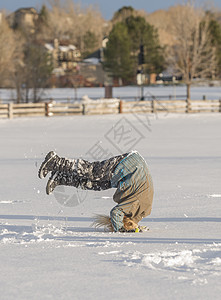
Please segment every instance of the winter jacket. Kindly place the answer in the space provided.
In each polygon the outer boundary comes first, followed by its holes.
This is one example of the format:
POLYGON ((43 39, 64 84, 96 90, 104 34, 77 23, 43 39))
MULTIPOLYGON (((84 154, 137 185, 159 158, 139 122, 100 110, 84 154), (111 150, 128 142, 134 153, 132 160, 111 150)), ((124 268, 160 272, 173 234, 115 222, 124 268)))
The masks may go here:
POLYGON ((112 199, 119 204, 115 207, 119 209, 127 216, 130 217, 133 221, 137 223, 143 218, 150 215, 152 207, 153 197, 154 192, 152 178, 150 172, 146 163, 142 156, 136 151, 132 151, 123 159, 119 163, 115 168, 112 177, 111 181, 111 185, 117 189, 112 199))

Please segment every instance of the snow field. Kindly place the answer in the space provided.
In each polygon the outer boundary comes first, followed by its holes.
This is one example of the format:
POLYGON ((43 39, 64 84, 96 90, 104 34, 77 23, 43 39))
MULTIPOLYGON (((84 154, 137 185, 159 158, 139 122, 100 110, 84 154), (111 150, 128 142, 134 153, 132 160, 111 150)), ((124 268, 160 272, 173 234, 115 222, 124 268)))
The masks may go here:
POLYGON ((139 120, 135 115, 113 116, 88 116, 0 120, 0 137, 1 141, 0 160, 1 167, 0 180, 0 250, 1 265, 0 284, 1 299, 150 299, 220 299, 221 251, 220 203, 221 199, 220 181, 221 173, 221 158, 220 154, 221 138, 220 129, 221 119, 219 114, 182 115, 160 114, 158 115, 139 115, 139 120), (45 195, 46 180, 37 179, 37 171, 44 156, 51 149, 56 150, 58 154, 68 157, 82 157, 92 161, 103 150, 104 157, 120 153, 115 144, 125 153, 135 142, 135 147, 147 161, 152 172, 155 191, 153 210, 150 216, 143 220, 142 224, 150 227, 150 231, 136 234, 109 233, 91 227, 93 213, 108 213, 114 205, 112 198, 113 190, 98 192, 76 190, 72 188, 58 188, 52 196, 45 195), (131 139, 119 136, 118 127, 131 134, 131 139), (98 142, 100 146, 99 152, 91 151, 98 142))
MULTIPOLYGON (((83 96, 87 95, 92 98, 103 98, 105 93, 104 88, 78 88, 77 91, 72 88, 57 88, 53 89, 45 89, 42 95, 42 98, 53 99, 58 99, 58 101, 65 100, 69 100, 73 101, 76 97, 81 100, 83 96)), ((171 96, 179 100, 179 96, 184 96, 186 95, 186 86, 174 86, 156 86, 144 87, 144 97, 159 96, 171 96)), ((216 100, 220 99, 221 91, 221 86, 212 87, 204 86, 200 87, 192 86, 191 89, 191 100, 202 100, 204 96, 209 100, 216 100)), ((140 97, 140 87, 134 86, 127 86, 125 87, 119 87, 113 88, 113 97, 119 98, 122 97, 140 97)), ((6 103, 8 100, 15 99, 16 94, 14 89, 0 89, 0 98, 6 103)), ((180 99, 185 99, 184 97, 180 99)))

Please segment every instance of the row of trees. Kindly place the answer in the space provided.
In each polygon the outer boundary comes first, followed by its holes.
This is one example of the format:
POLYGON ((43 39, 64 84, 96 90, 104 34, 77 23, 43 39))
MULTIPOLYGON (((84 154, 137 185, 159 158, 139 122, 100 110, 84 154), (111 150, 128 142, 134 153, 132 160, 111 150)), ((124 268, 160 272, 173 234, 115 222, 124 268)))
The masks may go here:
POLYGON ((53 68, 51 60, 47 53, 37 41, 29 36, 25 36, 19 31, 11 29, 5 19, 3 19, 0 28, 0 86, 9 87, 14 87, 16 90, 16 94, 17 102, 25 101, 28 102, 30 98, 36 102, 40 99, 42 90, 47 84, 47 82, 51 75, 53 68))
POLYGON ((42 46, 46 42, 50 42, 56 38, 61 41, 66 40, 76 46, 81 52, 83 58, 95 50, 101 47, 103 37, 107 35, 109 40, 105 49, 103 65, 106 71, 112 76, 129 83, 134 81, 138 66, 138 57, 141 45, 143 45, 144 57, 143 71, 148 74, 161 72, 167 68, 171 69, 174 75, 182 75, 187 85, 187 94, 190 98, 190 86, 194 78, 216 78, 221 76, 221 26, 215 13, 195 6, 191 2, 173 7, 169 10, 149 15, 143 11, 138 11, 130 7, 124 7, 116 12, 110 22, 105 21, 102 17, 97 8, 88 7, 83 9, 72 1, 48 0, 47 5, 43 5, 36 19, 32 29, 11 22, 9 17, 3 19, 0 25, 0 85, 6 85, 15 87, 17 91, 17 101, 29 101, 30 97, 36 101, 40 99, 40 89, 45 87, 53 69, 52 61, 42 46))
POLYGON ((127 80, 135 76, 137 69, 137 59, 140 43, 144 46, 144 70, 147 74, 154 73, 158 73, 169 67, 174 75, 181 75, 187 86, 187 97, 190 98, 190 87, 194 78, 209 78, 214 79, 221 76, 221 27, 215 17, 215 14, 208 10, 197 7, 190 1, 185 4, 174 7, 169 12, 171 21, 167 23, 167 30, 172 38, 168 44, 161 45, 159 37, 156 27, 161 27, 151 25, 146 21, 147 18, 137 14, 137 12, 130 7, 125 7, 118 11, 114 17, 115 23, 109 36, 109 40, 105 54, 105 66, 109 72, 116 76, 127 80), (121 20, 116 23, 116 19, 121 20))
POLYGON ((76 46, 80 51, 83 58, 101 46, 103 36, 109 32, 108 25, 102 17, 97 8, 88 7, 84 9, 70 1, 48 0, 46 5, 42 6, 33 24, 29 26, 23 22, 19 23, 15 21, 14 13, 8 16, 3 15, 2 21, 0 25, 0 86, 12 87, 16 88, 16 92, 17 102, 33 100, 36 102, 40 100, 43 90, 47 85, 53 69, 52 60, 44 48, 44 43, 51 43, 55 38, 61 41, 65 41, 76 46))

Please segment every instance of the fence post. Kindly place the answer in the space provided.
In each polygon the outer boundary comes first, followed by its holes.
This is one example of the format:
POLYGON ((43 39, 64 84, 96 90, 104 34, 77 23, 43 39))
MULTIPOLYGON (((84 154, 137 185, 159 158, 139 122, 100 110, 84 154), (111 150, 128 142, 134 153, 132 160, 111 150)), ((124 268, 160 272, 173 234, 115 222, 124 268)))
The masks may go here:
POLYGON ((82 104, 82 114, 85 115, 86 115, 86 104, 84 104, 86 103, 82 104))
POLYGON ((152 103, 152 113, 156 113, 156 109, 155 100, 153 98, 152 103))
POLYGON ((46 102, 45 105, 45 116, 48 117, 49 117, 49 103, 46 102))
POLYGON ((8 117, 9 119, 13 119, 13 103, 9 103, 8 106, 8 117))
POLYGON ((219 112, 221 112, 221 99, 219 99, 219 112))
POLYGON ((123 101, 121 100, 119 100, 119 114, 123 113, 123 101))
POLYGON ((189 98, 187 98, 186 101, 186 113, 190 113, 191 111, 191 102, 189 98))

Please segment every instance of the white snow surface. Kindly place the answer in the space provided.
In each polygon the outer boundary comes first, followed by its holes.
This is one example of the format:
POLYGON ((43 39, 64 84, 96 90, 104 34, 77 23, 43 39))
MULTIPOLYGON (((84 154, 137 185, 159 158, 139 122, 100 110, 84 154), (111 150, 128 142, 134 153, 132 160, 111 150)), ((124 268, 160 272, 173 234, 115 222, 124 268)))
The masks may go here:
POLYGON ((0 287, 0 299, 134 299, 156 300, 167 299, 220 299, 221 289, 220 281, 221 277, 221 190, 220 186, 221 170, 221 114, 162 114, 155 115, 115 115, 42 118, 27 118, 8 120, 0 120, 0 138, 1 142, 0 159, 1 168, 0 179, 0 256, 1 260, 0 287), (40 180, 37 176, 38 169, 47 152, 54 149, 59 155, 71 158, 81 157, 92 161, 104 151, 103 158, 128 151, 130 147, 142 154, 151 169, 155 190, 152 214, 140 222, 151 229, 143 233, 110 233, 90 227, 93 214, 107 214, 114 205, 112 198, 114 189, 99 192, 78 190, 70 187, 57 187, 52 195, 47 196, 45 192, 46 179, 40 180), (131 135, 131 145, 126 138, 119 135, 119 127, 131 135), (98 153, 93 150, 100 146, 98 153))

